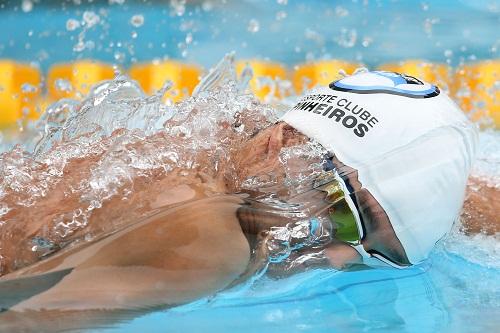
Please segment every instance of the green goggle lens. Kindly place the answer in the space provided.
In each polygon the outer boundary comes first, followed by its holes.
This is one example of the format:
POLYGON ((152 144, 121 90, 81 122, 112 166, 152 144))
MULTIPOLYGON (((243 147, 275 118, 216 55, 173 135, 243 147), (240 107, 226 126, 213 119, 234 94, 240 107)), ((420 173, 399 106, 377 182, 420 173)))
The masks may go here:
POLYGON ((361 240, 361 236, 354 216, 350 208, 345 200, 342 200, 329 208, 329 216, 332 223, 336 226, 335 237, 340 240, 346 242, 359 244, 361 240))
POLYGON ((330 220, 335 226, 335 238, 339 240, 353 244, 360 244, 361 240, 361 234, 355 217, 345 198, 345 194, 341 185, 336 179, 325 184, 317 189, 326 192, 325 200, 333 204, 329 209, 328 213, 330 220))

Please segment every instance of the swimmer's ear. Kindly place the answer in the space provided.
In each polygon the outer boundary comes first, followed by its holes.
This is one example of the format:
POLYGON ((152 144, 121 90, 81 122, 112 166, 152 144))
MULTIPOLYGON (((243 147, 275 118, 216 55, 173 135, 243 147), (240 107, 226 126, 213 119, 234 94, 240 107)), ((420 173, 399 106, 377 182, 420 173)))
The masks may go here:
POLYGON ((13 306, 36 295, 48 290, 59 283, 64 277, 70 273, 73 269, 72 268, 59 271, 52 272, 44 274, 17 278, 0 282, 0 312, 6 311, 13 306))

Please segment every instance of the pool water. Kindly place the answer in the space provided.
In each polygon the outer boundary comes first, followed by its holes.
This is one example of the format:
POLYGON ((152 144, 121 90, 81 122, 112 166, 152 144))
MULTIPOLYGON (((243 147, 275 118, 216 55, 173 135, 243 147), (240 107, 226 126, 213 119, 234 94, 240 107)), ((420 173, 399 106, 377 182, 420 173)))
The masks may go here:
POLYGON ((317 271, 302 274, 280 281, 263 280, 249 290, 217 295, 214 299, 206 300, 167 311, 150 314, 114 328, 109 332, 178 332, 182 331, 195 332, 201 331, 208 332, 301 332, 403 332, 469 332, 496 331, 500 325, 498 296, 500 286, 498 269, 486 268, 469 262, 454 254, 439 249, 427 264, 402 271, 392 270, 377 270, 358 272, 347 272, 317 271))

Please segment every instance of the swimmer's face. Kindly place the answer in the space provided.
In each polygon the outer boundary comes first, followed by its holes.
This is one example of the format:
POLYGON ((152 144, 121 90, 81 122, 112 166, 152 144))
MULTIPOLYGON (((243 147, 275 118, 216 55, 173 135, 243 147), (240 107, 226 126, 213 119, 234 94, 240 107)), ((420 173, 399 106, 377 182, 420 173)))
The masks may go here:
POLYGON ((286 123, 281 122, 265 129, 259 132, 248 141, 237 153, 235 157, 235 167, 237 171, 238 179, 242 181, 250 177, 273 177, 279 181, 284 179, 284 171, 279 160, 279 155, 282 148, 303 144, 309 140, 306 136, 302 134, 286 123))
MULTIPOLYGON (((285 177, 284 171, 279 159, 281 148, 304 144, 311 139, 302 134, 288 124, 281 122, 259 132, 240 149, 235 159, 239 181, 255 176, 272 177, 282 184, 285 177)), ((367 234, 363 241, 363 245, 366 251, 376 251, 398 263, 404 264, 409 263, 404 250, 396 236, 394 231, 383 209, 367 190, 362 188, 357 176, 357 171, 336 161, 335 166, 345 172, 350 183, 356 191, 358 196, 361 201, 360 212, 364 217, 367 234)), ((298 168, 304 167, 297 164, 298 168)))

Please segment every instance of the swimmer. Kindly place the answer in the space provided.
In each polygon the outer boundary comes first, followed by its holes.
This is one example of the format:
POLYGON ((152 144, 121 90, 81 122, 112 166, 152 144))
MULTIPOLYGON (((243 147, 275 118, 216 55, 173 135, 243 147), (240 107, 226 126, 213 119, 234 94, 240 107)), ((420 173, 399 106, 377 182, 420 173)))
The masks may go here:
MULTIPOLYGON (((41 330, 77 328, 88 325, 100 325, 99 320, 118 320, 124 310, 142 311, 146 309, 170 307, 200 299, 243 282, 249 277, 271 265, 269 270, 273 275, 282 276, 315 267, 344 269, 381 266, 403 268, 424 261, 436 242, 445 235, 459 214, 475 147, 475 131, 454 104, 435 87, 408 76, 384 72, 368 72, 345 78, 306 96, 277 123, 257 132, 252 138, 233 149, 225 165, 220 165, 215 174, 207 174, 203 169, 186 171, 179 168, 161 177, 150 179, 134 178, 134 194, 126 201, 117 198, 110 201, 93 215, 87 227, 71 237, 76 238, 88 232, 99 235, 89 242, 81 242, 65 248, 63 242, 51 246, 62 249, 39 262, 32 252, 26 252, 17 244, 26 244, 50 225, 48 220, 80 199, 62 195, 64 189, 78 183, 91 167, 93 161, 82 159, 72 161, 62 182, 43 200, 36 203, 38 218, 9 232, 19 243, 2 243, 3 272, 9 273, 0 278, 1 307, 0 328, 5 329, 21 325, 41 330), (286 171, 280 161, 280 152, 312 143, 322 145, 325 154, 291 161, 286 171), (282 185, 289 173, 300 175, 301 182, 288 186, 282 185), (269 184, 245 191, 242 183, 257 180, 262 184, 270 179, 269 184), (118 231, 108 234, 110 224, 121 225, 118 231), (53 321, 64 314, 64 323, 53 321), (106 310, 106 318, 98 314, 106 310)), ((473 196, 465 205, 469 215, 485 208, 486 221, 495 223, 486 230, 498 233, 498 189, 485 194, 493 199, 492 208, 476 204, 479 199, 473 196)), ((174 144, 178 138, 159 135, 158 140, 174 144)), ((26 212, 8 212, 10 217, 30 215, 26 212)), ((200 156, 199 162, 210 162, 200 156)), ((476 225, 470 232, 479 231, 476 225)))

